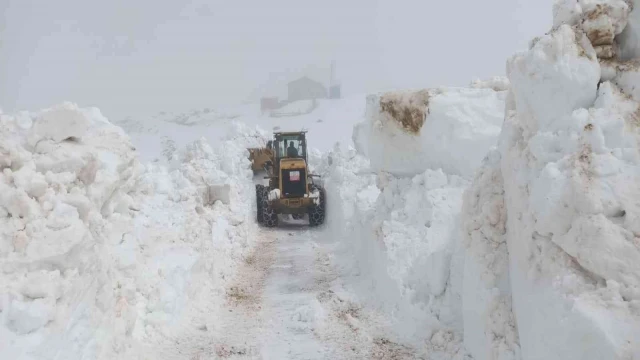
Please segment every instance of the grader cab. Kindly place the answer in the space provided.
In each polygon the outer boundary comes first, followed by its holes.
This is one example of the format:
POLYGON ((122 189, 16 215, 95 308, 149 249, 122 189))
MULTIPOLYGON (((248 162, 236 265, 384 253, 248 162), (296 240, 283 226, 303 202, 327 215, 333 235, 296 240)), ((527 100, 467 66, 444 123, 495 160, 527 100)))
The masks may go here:
POLYGON ((309 173, 307 153, 306 132, 302 132, 276 132, 271 143, 273 154, 272 158, 264 163, 264 168, 267 173, 268 185, 256 185, 257 219, 259 223, 267 227, 274 227, 278 225, 278 214, 289 214, 298 219, 308 216, 309 226, 317 226, 323 224, 325 217, 325 189, 313 180, 319 176, 309 173))

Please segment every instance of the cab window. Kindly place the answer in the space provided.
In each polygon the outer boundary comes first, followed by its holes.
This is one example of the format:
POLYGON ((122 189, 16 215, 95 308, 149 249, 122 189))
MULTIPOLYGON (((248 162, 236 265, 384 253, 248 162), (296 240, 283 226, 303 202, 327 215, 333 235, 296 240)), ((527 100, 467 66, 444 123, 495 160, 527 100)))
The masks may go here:
POLYGON ((305 157, 304 148, 304 141, 296 136, 284 136, 277 142, 277 147, 278 157, 305 157))

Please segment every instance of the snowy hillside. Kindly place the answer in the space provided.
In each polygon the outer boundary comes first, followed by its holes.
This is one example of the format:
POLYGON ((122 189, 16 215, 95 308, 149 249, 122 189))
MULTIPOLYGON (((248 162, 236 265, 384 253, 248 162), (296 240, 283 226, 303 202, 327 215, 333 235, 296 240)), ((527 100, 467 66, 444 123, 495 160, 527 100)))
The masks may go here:
POLYGON ((364 96, 357 95, 337 100, 317 100, 317 106, 308 114, 298 108, 307 102, 296 102, 277 111, 286 111, 294 114, 290 116, 272 116, 269 112, 262 114, 258 105, 248 105, 223 109, 204 109, 184 113, 170 112, 148 115, 139 114, 117 122, 128 134, 139 151, 143 161, 155 161, 166 162, 173 152, 192 142, 204 137, 210 142, 218 141, 231 131, 235 123, 241 123, 267 131, 267 135, 273 131, 293 131, 308 130, 309 146, 323 152, 329 151, 335 142, 350 144, 352 127, 363 119, 365 104, 364 96))

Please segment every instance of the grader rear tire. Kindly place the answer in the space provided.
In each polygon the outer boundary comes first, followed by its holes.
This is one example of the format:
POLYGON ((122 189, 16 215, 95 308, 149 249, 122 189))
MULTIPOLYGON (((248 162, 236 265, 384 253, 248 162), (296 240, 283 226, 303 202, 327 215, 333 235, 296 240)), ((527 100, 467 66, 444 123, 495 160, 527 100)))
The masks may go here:
POLYGON ((263 221, 262 209, 263 207, 263 201, 264 185, 259 185, 259 184, 255 186, 256 188, 256 210, 257 222, 261 224, 263 221))
POLYGON ((326 211, 326 196, 324 188, 318 188, 320 192, 319 201, 318 205, 315 204, 309 207, 309 213, 308 211, 309 219, 309 226, 315 227, 323 224, 325 219, 326 211))
POLYGON ((278 215, 275 209, 269 204, 268 197, 268 190, 264 189, 262 193, 262 209, 261 213, 262 217, 262 224, 267 227, 276 227, 278 224, 278 215))

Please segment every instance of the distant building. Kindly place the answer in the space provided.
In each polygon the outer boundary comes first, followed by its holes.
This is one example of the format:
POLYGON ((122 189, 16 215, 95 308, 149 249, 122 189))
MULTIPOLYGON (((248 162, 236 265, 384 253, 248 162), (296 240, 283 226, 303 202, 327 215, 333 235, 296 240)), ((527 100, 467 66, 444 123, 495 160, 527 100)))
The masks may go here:
POLYGON ((263 112, 279 108, 281 105, 277 97, 264 97, 262 98, 261 99, 261 111, 263 112))
POLYGON ((336 64, 335 60, 331 62, 330 70, 329 89, 329 98, 332 99, 340 99, 341 95, 341 89, 340 84, 337 83, 336 78, 336 64))
POLYGON ((329 94, 329 98, 332 99, 340 99, 341 95, 341 89, 340 85, 334 85, 330 87, 329 94))
POLYGON ((291 102, 301 100, 305 100, 327 98, 327 91, 324 85, 305 76, 296 80, 292 81, 288 83, 288 101, 291 102))

